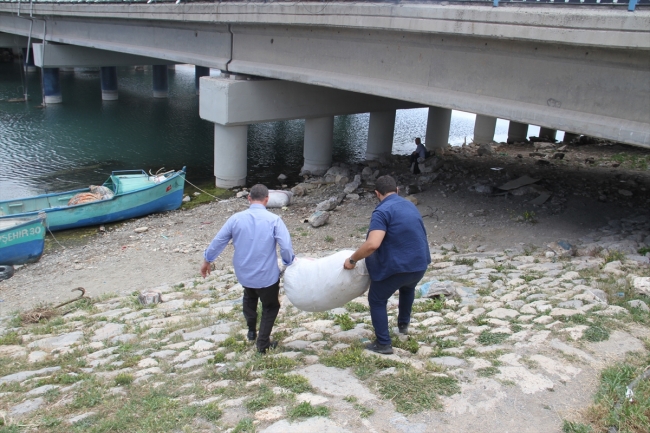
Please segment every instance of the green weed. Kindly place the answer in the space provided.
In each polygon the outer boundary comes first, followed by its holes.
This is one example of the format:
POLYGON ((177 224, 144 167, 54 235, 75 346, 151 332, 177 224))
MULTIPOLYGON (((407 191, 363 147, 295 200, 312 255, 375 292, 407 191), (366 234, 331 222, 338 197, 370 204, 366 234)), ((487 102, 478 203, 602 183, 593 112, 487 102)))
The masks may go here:
POLYGON ((345 305, 345 307, 348 311, 356 313, 369 311, 369 308, 362 304, 357 302, 350 302, 345 305))
POLYGON ((335 315, 334 319, 334 323, 340 326, 343 331, 352 330, 355 326, 355 324, 347 313, 343 313, 345 314, 339 314, 335 315))
POLYGON ((442 409, 438 396, 443 395, 449 396, 460 391, 456 378, 447 377, 433 376, 427 373, 413 370, 402 369, 396 374, 378 378, 376 382, 376 387, 378 391, 383 398, 391 401, 395 404, 397 411, 407 414, 416 413, 431 409, 442 409))
POLYGON ((471 266, 477 262, 477 259, 473 258, 458 258, 454 260, 454 264, 457 265, 462 265, 471 266))
POLYGON ((324 238, 324 241, 330 243, 332 243, 336 240, 334 238, 328 235, 324 238))
POLYGON ((434 299, 428 299, 423 302, 414 303, 412 307, 412 313, 417 313, 431 311, 437 312, 441 311, 444 307, 444 300, 439 298, 434 299))
POLYGON ((623 252, 617 250, 613 250, 608 252, 608 254, 605 258, 605 262, 607 263, 615 261, 624 261, 626 256, 623 252))
POLYGON ((494 345, 499 344, 506 340, 511 335, 504 333, 492 333, 486 330, 481 333, 477 339, 478 342, 483 345, 494 345))
POLYGON ((240 420, 233 430, 232 433, 255 433, 256 429, 252 419, 250 418, 245 418, 241 420, 240 420))
POLYGON ((313 406, 308 402, 303 402, 288 410, 287 414, 289 418, 293 420, 299 418, 306 418, 320 416, 325 417, 329 416, 330 411, 328 407, 322 406, 313 406))

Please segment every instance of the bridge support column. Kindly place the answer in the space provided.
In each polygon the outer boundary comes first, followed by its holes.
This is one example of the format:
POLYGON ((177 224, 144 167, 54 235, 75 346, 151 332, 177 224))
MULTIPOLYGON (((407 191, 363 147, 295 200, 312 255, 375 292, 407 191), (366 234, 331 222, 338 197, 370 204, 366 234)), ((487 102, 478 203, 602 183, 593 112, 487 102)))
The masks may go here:
POLYGON ((200 93, 199 85, 201 77, 210 75, 210 68, 196 65, 195 68, 195 87, 196 95, 199 95, 200 93))
POLYGON ((153 98, 168 98, 168 65, 153 65, 152 71, 153 79, 153 98))
POLYGON ((55 104, 62 103, 62 97, 60 83, 59 68, 43 68, 42 72, 43 72, 42 80, 44 99, 44 104, 55 104))
POLYGON ((304 142, 304 164, 301 171, 308 171, 314 175, 322 175, 330 168, 332 161, 333 137, 333 130, 334 116, 329 117, 306 119, 305 123, 304 142))
POLYGON ((23 56, 23 64, 26 72, 35 72, 37 71, 37 67, 35 65, 34 60, 33 51, 31 48, 29 51, 29 57, 27 53, 27 48, 23 48, 22 50, 23 56))
POLYGON ((557 130, 549 128, 544 127, 540 127, 539 137, 546 137, 552 140, 555 140, 557 132, 557 130))
POLYGON ((565 134, 563 140, 564 143, 570 143, 580 137, 580 134, 571 133, 569 132, 565 132, 565 134))
POLYGON ((366 160, 374 160, 391 154, 392 150, 396 113, 396 109, 391 111, 375 112, 370 113, 366 155, 366 160))
POLYGON ((118 92, 117 67, 101 67, 100 72, 102 99, 107 101, 112 100, 118 100, 118 92))
POLYGON ((479 144, 489 143, 493 142, 497 119, 494 117, 481 115, 477 114, 475 122, 473 142, 479 144))
POLYGON ((433 151, 445 148, 449 142, 449 134, 452 110, 444 108, 431 106, 428 110, 427 129, 426 127, 425 145, 428 151, 433 151))
POLYGON ((511 121, 510 120, 508 131, 508 135, 507 142, 510 143, 525 142, 527 139, 527 133, 529 125, 527 124, 511 121))
POLYGON ((214 165, 215 185, 220 188, 231 188, 245 185, 247 173, 247 135, 248 125, 232 126, 225 126, 218 124, 214 124, 214 165))

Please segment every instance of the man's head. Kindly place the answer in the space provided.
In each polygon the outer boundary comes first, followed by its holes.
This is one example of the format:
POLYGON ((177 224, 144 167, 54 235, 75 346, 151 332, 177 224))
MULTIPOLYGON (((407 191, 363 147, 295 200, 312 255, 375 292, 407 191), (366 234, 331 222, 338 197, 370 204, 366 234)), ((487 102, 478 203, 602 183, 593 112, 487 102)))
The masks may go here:
POLYGON ((387 195, 391 193, 396 193, 397 191, 396 180, 395 182, 394 178, 388 175, 385 175, 378 178, 375 183, 375 191, 380 199, 380 200, 387 195))
POLYGON ((421 143, 421 141, 420 137, 416 137, 418 138, 415 138, 415 143, 416 145, 420 145, 421 143))
POLYGON ((264 185, 260 184, 256 184, 251 188, 249 192, 248 199, 250 203, 261 203, 265 205, 268 200, 269 192, 268 188, 264 185))

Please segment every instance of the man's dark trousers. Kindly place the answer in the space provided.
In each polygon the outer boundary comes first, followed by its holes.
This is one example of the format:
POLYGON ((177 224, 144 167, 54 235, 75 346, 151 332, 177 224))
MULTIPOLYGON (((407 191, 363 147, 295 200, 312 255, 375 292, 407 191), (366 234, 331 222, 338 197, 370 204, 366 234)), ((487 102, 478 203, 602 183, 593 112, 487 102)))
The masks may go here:
POLYGON ((399 311, 397 321, 398 324, 408 324, 410 321, 411 311, 415 293, 415 287, 422 278, 426 270, 421 271, 395 274, 381 281, 371 281, 368 297, 371 317, 378 343, 384 345, 391 344, 389 329, 388 325, 387 304, 388 299, 399 289, 399 311))
POLYGON ((258 351, 264 351, 270 346, 270 335, 276 318, 280 309, 279 294, 279 279, 276 283, 268 287, 256 289, 244 287, 243 304, 243 313, 247 322, 248 330, 256 331, 257 315, 257 309, 258 299, 260 299, 262 304, 262 313, 260 326, 257 341, 257 347, 258 351))

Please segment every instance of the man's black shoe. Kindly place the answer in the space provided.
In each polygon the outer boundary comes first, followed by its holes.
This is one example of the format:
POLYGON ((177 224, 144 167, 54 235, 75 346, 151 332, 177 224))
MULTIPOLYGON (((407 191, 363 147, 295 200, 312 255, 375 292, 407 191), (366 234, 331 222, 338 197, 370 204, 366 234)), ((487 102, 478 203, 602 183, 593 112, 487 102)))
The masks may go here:
POLYGON ((391 344, 384 345, 380 344, 376 341, 375 342, 364 345, 366 349, 377 353, 384 354, 393 354, 393 349, 391 344))
POLYGON ((276 348, 278 344, 277 341, 274 341, 270 342, 269 346, 266 347, 262 349, 258 349, 258 351, 260 354, 264 354, 270 349, 274 349, 276 348))
POLYGON ((250 330, 249 329, 247 336, 248 340, 251 341, 255 341, 257 336, 257 335, 256 331, 250 330))
POLYGON ((398 329, 399 333, 406 335, 408 334, 408 329, 409 325, 407 324, 398 324, 398 329))

